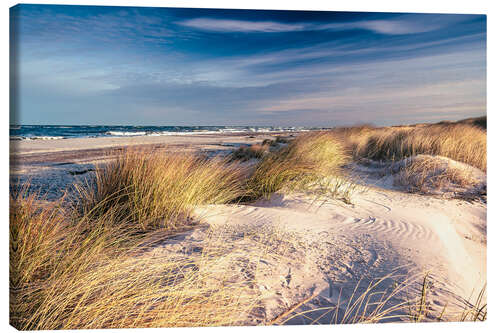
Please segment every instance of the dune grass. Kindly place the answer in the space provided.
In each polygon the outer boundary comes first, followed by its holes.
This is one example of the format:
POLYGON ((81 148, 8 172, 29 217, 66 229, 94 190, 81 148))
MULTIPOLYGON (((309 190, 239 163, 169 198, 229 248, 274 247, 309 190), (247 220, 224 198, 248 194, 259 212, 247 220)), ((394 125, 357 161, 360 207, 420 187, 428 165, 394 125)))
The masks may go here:
MULTIPOLYGON (((344 157, 329 135, 307 135, 286 147, 272 153, 272 158, 264 158, 259 166, 253 170, 227 158, 208 159, 193 154, 177 153, 162 155, 144 151, 130 150, 104 166, 97 166, 94 178, 78 186, 76 193, 52 202, 43 201, 25 185, 19 192, 11 193, 10 208, 10 319, 12 326, 21 329, 56 329, 235 325, 248 315, 257 299, 248 288, 248 281, 232 282, 232 267, 239 265, 238 251, 224 251, 228 239, 216 239, 211 250, 204 249, 202 256, 146 255, 154 249, 157 241, 190 224, 190 215, 195 206, 230 202, 250 193, 255 194, 255 189, 247 186, 267 173, 272 177, 276 166, 281 173, 274 178, 282 178, 281 183, 264 189, 265 195, 284 187, 336 171, 344 157)), ((260 244, 273 243, 270 238, 252 246, 252 252, 260 248, 260 244)), ((253 255, 256 260, 268 250, 253 255)))
MULTIPOLYGON (((211 228, 203 232, 203 238, 191 249, 162 248, 159 244, 168 240, 171 231, 167 228, 139 233, 131 223, 115 223, 118 215, 112 210, 97 216, 81 216, 73 211, 74 206, 65 205, 63 201, 41 205, 37 201, 36 194, 12 195, 10 205, 11 242, 10 249, 10 324, 21 330, 83 329, 104 328, 206 326, 241 325, 246 322, 262 297, 255 285, 256 275, 267 271, 270 266, 261 262, 277 262, 295 246, 295 238, 272 228, 243 229, 238 227, 211 228)), ((175 245, 176 241, 171 239, 170 244, 175 245)))
POLYGON ((297 138, 288 145, 273 153, 265 156, 256 166, 246 185, 248 191, 247 196, 250 200, 258 198, 268 198, 271 194, 281 190, 287 190, 291 191, 299 189, 305 185, 313 183, 323 179, 325 177, 338 175, 341 167, 348 160, 340 143, 338 143, 334 136, 326 132, 317 132, 303 135, 297 138))
POLYGON ((367 126, 348 129, 335 130, 334 133, 344 139, 355 158, 361 157, 376 160, 395 161, 420 154, 439 155, 474 166, 486 172, 486 131, 472 124, 451 123, 449 124, 438 124, 415 126, 374 128, 367 126))
POLYGON ((486 284, 481 288, 476 296, 475 301, 471 302, 471 300, 461 300, 461 306, 462 310, 458 312, 448 313, 448 304, 444 305, 437 315, 432 313, 429 304, 430 291, 435 282, 429 272, 424 272, 420 289, 419 289, 416 296, 411 299, 408 299, 407 305, 407 316, 411 322, 440 321, 458 321, 463 322, 470 321, 474 322, 487 320, 486 284))
MULTIPOLYGON (((148 327, 209 326, 242 325, 263 298, 255 288, 255 279, 261 259, 278 261, 301 241, 276 230, 261 229, 245 230, 238 228, 209 231, 198 252, 164 252, 156 245, 170 233, 164 229, 139 234, 128 224, 108 223, 116 218, 113 211, 92 220, 92 230, 88 228, 89 219, 68 220, 68 216, 74 217, 70 207, 59 203, 38 204, 34 194, 11 197, 10 292, 10 324, 21 330, 148 327), (242 242, 242 246, 236 246, 236 242, 242 242)), ((442 315, 437 318, 430 317, 426 299, 429 290, 426 276, 416 296, 403 300, 401 295, 415 280, 406 279, 381 291, 379 287, 397 276, 390 275, 369 284, 365 291, 357 284, 347 302, 341 302, 335 307, 319 308, 306 312, 289 313, 273 323, 282 324, 294 317, 307 315, 318 310, 332 315, 332 323, 342 324, 355 323, 373 323, 389 321, 415 321, 442 320, 442 315)), ((485 287, 474 304, 467 303, 462 313, 446 320, 481 321, 486 319, 485 287)))
POLYGON ((327 321, 331 324, 359 324, 391 322, 410 322, 453 321, 483 321, 487 320, 486 285, 481 289, 477 296, 475 302, 463 301, 461 313, 447 313, 447 303, 440 309, 431 310, 429 303, 429 296, 433 283, 438 283, 431 276, 430 272, 403 274, 399 274, 396 270, 380 278, 373 280, 361 287, 363 279, 359 280, 352 291, 344 297, 339 293, 337 304, 333 306, 317 307, 310 310, 300 310, 301 306, 309 302, 316 296, 315 294, 294 306, 271 321, 270 324, 286 324, 297 318, 304 318, 312 325, 327 321))
POLYGON ((174 230, 186 224, 194 207, 198 205, 227 203, 244 194, 243 181, 247 169, 237 162, 228 163, 228 159, 218 158, 207 158, 187 153, 156 154, 146 151, 140 151, 132 150, 125 153, 112 162, 97 168, 93 182, 78 187, 76 203, 83 215, 95 217, 100 215, 112 208, 117 210, 116 215, 118 222, 130 221, 143 231, 150 229, 167 228, 174 230))
POLYGON ((454 161, 437 156, 423 155, 419 155, 404 160, 394 166, 392 171, 397 171, 396 181, 401 185, 405 187, 412 192, 429 193, 453 186, 457 186, 460 188, 471 188, 478 185, 479 181, 473 175, 472 168, 466 165, 460 165, 454 161))
POLYGON ((275 324, 286 324, 295 318, 307 318, 311 325, 318 324, 327 320, 329 324, 342 324, 377 323, 389 320, 396 321, 403 321, 408 318, 404 310, 407 302, 401 298, 408 286, 414 282, 414 277, 407 277, 399 283, 392 283, 391 287, 383 288, 383 285, 394 280, 401 279, 401 275, 396 274, 392 272, 381 278, 369 282, 365 287, 361 287, 363 279, 359 280, 350 294, 344 297, 340 291, 336 306, 327 306, 288 314, 275 324))
POLYGON ((188 259, 141 257, 137 254, 151 250, 155 232, 161 232, 167 235, 191 223, 189 216, 195 205, 229 202, 243 193, 242 174, 246 169, 238 163, 228 164, 226 159, 207 159, 190 154, 159 155, 141 151, 128 151, 113 162, 97 169, 95 178, 79 186, 75 195, 52 202, 45 202, 26 185, 19 192, 11 193, 10 206, 10 319, 13 326, 20 329, 49 329, 135 327, 200 326, 235 324, 242 310, 250 304, 247 299, 244 304, 239 284, 222 285, 225 276, 216 266, 226 260, 220 256, 199 258, 197 262, 188 259), (218 282, 207 286, 207 274, 217 274, 218 282))
POLYGON ((244 162, 253 159, 259 159, 263 157, 269 153, 270 144, 266 143, 260 144, 254 144, 248 147, 240 147, 232 153, 231 158, 233 160, 240 160, 244 162))
POLYGON ((36 281, 52 266, 58 261, 56 249, 59 248, 66 227, 65 222, 65 217, 59 209, 58 203, 51 203, 42 208, 36 199, 35 195, 26 196, 24 188, 22 193, 18 194, 10 199, 10 272, 11 286, 15 286, 36 281))
MULTIPOLYGON (((21 330, 59 329, 150 327, 236 325, 246 318, 258 299, 248 287, 249 280, 231 282, 234 272, 231 268, 241 262, 241 252, 231 250, 226 240, 216 235, 209 236, 208 244, 200 256, 153 252, 159 241, 169 234, 168 229, 140 233, 129 223, 116 224, 116 213, 112 210, 97 217, 86 216, 77 218, 71 207, 58 202, 40 206, 34 194, 13 196, 10 203, 10 224, 11 232, 10 255, 10 324, 21 330)), ((262 249, 255 245, 251 247, 256 261, 260 257, 262 249)))
POLYGON ((231 160, 240 160, 244 162, 253 159, 260 159, 271 152, 274 152, 280 148, 284 145, 289 143, 292 139, 278 136, 273 139, 265 139, 259 144, 254 144, 248 147, 241 146, 231 154, 231 160))
POLYGON ((130 232, 113 227, 107 223, 113 211, 93 221, 92 228, 88 227, 85 220, 72 220, 72 214, 61 201, 40 204, 37 200, 37 194, 25 194, 29 191, 24 192, 11 198, 10 205, 10 302, 11 322, 15 327, 27 329, 31 325, 37 325, 38 319, 36 311, 44 302, 54 297, 55 287, 67 282, 76 281, 80 273, 89 269, 99 260, 106 260, 121 252, 123 248, 124 241, 130 242, 134 239, 130 232))
MULTIPOLYGON (((97 168, 95 178, 79 186, 75 195, 52 202, 45 202, 27 186, 11 194, 10 205, 10 321, 13 326, 20 329, 59 329, 235 325, 247 316, 257 298, 248 289, 247 281, 232 282, 232 267, 239 265, 238 251, 225 251, 227 240, 214 238, 212 250, 205 249, 201 257, 185 256, 177 257, 171 254, 149 256, 145 254, 153 250, 159 240, 190 224, 189 213, 198 205, 229 202, 246 192, 244 182, 249 170, 237 162, 216 158, 210 160, 190 154, 159 155, 141 151, 128 151, 113 162, 97 168)), ((258 244, 251 247, 256 260, 262 254, 257 252, 258 244)))

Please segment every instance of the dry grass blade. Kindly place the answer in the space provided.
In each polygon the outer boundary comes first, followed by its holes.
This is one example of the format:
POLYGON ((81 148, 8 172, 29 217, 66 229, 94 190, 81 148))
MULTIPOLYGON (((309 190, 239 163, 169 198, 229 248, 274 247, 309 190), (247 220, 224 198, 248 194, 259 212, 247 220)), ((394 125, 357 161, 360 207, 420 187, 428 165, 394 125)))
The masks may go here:
POLYGON ((404 279, 399 283, 393 282, 389 288, 383 288, 382 286, 395 279, 400 279, 403 277, 394 272, 387 275, 382 278, 371 281, 363 290, 360 289, 363 280, 358 281, 356 285, 346 300, 342 301, 342 291, 339 295, 336 306, 316 308, 309 310, 301 311, 291 315, 296 309, 292 311, 287 311, 284 319, 280 324, 285 324, 295 318, 300 317, 308 319, 312 325, 318 323, 328 315, 332 315, 328 323, 333 324, 374 323, 390 320, 402 321, 407 320, 407 316, 404 310, 407 305, 407 301, 403 299, 403 295, 407 288, 415 282, 416 277, 412 276, 404 279), (320 315, 314 315, 322 312, 324 312, 320 315), (308 316, 313 315, 314 319, 308 316))
POLYGON ((291 314, 301 306, 307 303, 313 299, 319 294, 318 293, 313 294, 302 301, 296 304, 286 311, 279 315, 268 323, 270 325, 278 324, 289 315, 291 314))
POLYGON ((460 317, 460 321, 485 321, 487 318, 487 313, 486 292, 486 283, 481 289, 477 296, 476 300, 473 304, 467 301, 462 313, 460 317))

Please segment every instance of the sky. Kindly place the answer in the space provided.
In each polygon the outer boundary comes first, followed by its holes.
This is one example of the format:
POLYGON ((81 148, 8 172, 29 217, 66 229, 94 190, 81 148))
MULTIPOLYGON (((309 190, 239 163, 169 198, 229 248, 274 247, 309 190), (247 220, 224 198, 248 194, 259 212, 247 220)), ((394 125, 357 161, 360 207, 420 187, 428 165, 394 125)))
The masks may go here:
POLYGON ((122 125, 255 125, 328 127, 368 123, 378 126, 461 119, 486 114, 486 15, 347 12, 240 10, 128 7, 39 5, 18 5, 11 8, 11 124, 122 125))

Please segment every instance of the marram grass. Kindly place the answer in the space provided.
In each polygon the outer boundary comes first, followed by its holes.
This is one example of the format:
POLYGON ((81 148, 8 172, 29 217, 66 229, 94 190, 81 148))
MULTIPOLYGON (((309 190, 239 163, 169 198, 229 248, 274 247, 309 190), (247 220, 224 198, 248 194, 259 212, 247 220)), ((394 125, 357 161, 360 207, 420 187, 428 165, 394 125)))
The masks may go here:
POLYGON ((318 132, 300 136, 293 141, 288 145, 273 153, 266 155, 256 166, 251 176, 247 182, 247 196, 251 199, 262 198, 260 197, 269 198, 271 194, 281 190, 299 190, 306 185, 319 181, 325 177, 332 176, 336 176, 339 172, 341 167, 347 160, 342 146, 330 133, 324 132, 318 132))
POLYGON ((438 124, 415 126, 374 128, 366 127, 353 128, 333 131, 346 143, 355 158, 362 157, 377 160, 384 160, 388 161, 399 160, 420 154, 444 156, 476 167, 486 172, 487 160, 487 143, 485 130, 470 124, 452 124, 438 124))
POLYGON ((228 159, 218 158, 210 159, 192 154, 182 153, 159 154, 146 151, 129 150, 112 162, 96 169, 94 184, 78 188, 80 196, 77 200, 77 204, 84 215, 98 216, 112 207, 117 209, 118 221, 129 221, 143 231, 158 228, 168 228, 174 230, 183 226, 190 217, 193 208, 198 205, 227 203, 242 195, 244 190, 242 180, 246 169, 237 162, 228 163, 228 159))

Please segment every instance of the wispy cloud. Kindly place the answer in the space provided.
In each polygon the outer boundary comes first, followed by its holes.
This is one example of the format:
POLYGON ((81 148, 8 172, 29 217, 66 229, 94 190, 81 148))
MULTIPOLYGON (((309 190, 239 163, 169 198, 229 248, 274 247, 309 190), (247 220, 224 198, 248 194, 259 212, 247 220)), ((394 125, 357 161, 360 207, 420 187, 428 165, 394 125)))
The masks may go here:
POLYGON ((362 29, 381 34, 392 35, 396 35, 413 34, 427 32, 439 29, 449 24, 465 19, 464 17, 454 17, 443 15, 437 19, 437 17, 428 20, 424 20, 419 16, 409 14, 397 19, 373 20, 365 20, 337 23, 284 23, 272 21, 261 21, 233 20, 209 18, 197 18, 176 22, 177 24, 188 27, 207 31, 222 32, 272 33, 306 31, 311 31, 332 30, 336 31, 362 29))
POLYGON ((437 24, 421 24, 417 22, 413 22, 408 20, 373 20, 369 21, 362 21, 340 24, 327 24, 318 26, 316 30, 339 30, 362 29, 367 30, 381 34, 394 35, 414 34, 432 31, 441 28, 441 25, 437 24))
POLYGON ((290 24, 268 21, 253 21, 233 20, 200 18, 193 19, 177 22, 180 25, 203 30, 219 32, 284 32, 301 31, 305 29, 307 25, 297 24, 290 24))

